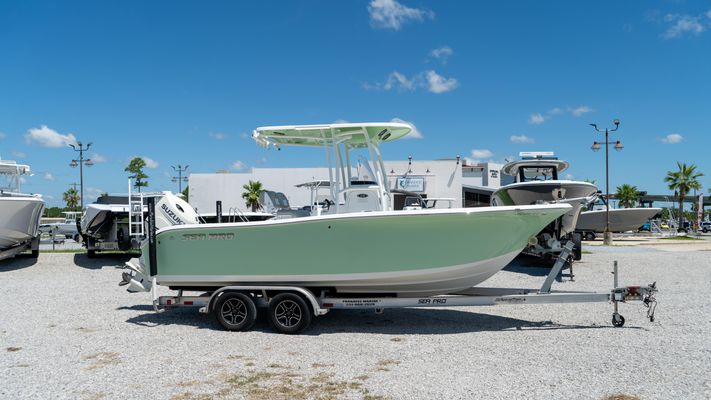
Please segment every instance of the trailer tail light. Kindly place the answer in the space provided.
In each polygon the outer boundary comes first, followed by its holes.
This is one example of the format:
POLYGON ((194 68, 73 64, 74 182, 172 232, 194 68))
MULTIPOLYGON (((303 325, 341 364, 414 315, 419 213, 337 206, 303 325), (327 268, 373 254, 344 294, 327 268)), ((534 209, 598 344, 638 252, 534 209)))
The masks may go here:
POLYGON ((185 301, 184 304, 187 305, 193 305, 193 301, 185 301))
POLYGON ((170 305, 172 304, 172 300, 170 299, 169 298, 166 302, 166 305, 170 305))
POLYGON ((323 303, 323 308, 333 308, 334 304, 333 306, 333 303, 323 303))

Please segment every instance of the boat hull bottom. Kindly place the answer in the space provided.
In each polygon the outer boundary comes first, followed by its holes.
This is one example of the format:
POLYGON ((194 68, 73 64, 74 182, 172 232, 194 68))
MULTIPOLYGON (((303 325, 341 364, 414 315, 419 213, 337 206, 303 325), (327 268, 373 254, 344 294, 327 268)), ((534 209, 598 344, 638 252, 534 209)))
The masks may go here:
POLYGON ((359 294, 363 295, 390 294, 400 297, 420 297, 459 292, 482 283, 501 270, 518 255, 520 251, 515 251, 494 258, 461 265, 413 271, 390 272, 359 274, 350 274, 294 276, 171 276, 161 275, 157 276, 158 284, 186 290, 202 290, 233 285, 278 285, 325 289, 332 289, 341 294, 359 294))

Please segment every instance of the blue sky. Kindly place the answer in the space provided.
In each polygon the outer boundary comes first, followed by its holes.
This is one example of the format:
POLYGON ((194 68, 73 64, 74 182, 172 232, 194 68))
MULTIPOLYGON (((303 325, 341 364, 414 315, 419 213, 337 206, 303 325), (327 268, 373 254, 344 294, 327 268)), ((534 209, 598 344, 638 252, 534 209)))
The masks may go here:
POLYGON ((0 157, 30 164, 35 172, 22 189, 44 194, 50 205, 61 205, 61 193, 78 180, 78 170, 67 166, 74 153, 65 144, 73 139, 94 143, 89 154, 98 163, 85 171, 86 199, 100 192, 125 192, 126 176, 123 169, 133 155, 149 158, 150 190, 177 189, 170 181, 171 165, 190 164, 189 172, 242 171, 254 166, 323 166, 323 152, 288 149, 278 152, 259 149, 247 136, 256 126, 351 121, 390 121, 395 117, 415 124, 421 137, 384 146, 384 159, 467 157, 474 159, 500 161, 524 151, 551 150, 572 163, 571 176, 604 182, 604 153, 589 150, 593 140, 600 140, 588 123, 612 126, 613 118, 621 118, 621 127, 612 138, 622 140, 626 149, 611 154, 611 187, 627 182, 653 193, 667 193, 663 178, 678 160, 696 164, 707 176, 701 179, 705 189, 711 186, 711 3, 695 1, 594 2, 472 2, 401 0, 254 2, 2 1, 0 7, 0 157))

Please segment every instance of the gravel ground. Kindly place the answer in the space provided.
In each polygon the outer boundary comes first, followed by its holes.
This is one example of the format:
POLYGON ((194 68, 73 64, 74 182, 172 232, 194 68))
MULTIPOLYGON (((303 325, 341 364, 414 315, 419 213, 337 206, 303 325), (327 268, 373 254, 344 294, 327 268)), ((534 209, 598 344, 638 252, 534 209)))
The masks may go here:
MULTIPOLYGON (((576 280, 555 284, 559 290, 606 290, 612 285, 611 266, 613 259, 620 262, 622 284, 646 284, 656 280, 660 289, 657 322, 649 323, 640 303, 620 306, 628 324, 621 329, 610 326, 611 304, 584 304, 388 310, 382 315, 362 311, 332 312, 316 319, 310 329, 300 336, 274 334, 264 319, 260 319, 252 332, 232 333, 221 330, 211 317, 198 314, 194 309, 173 310, 159 315, 151 311, 149 294, 130 294, 119 287, 121 258, 105 257, 89 260, 83 254, 45 253, 36 261, 26 257, 0 261, 0 399, 78 399, 149 398, 156 399, 307 398, 399 399, 462 398, 512 399, 523 398, 580 398, 601 399, 614 394, 634 395, 644 399, 711 398, 711 299, 707 295, 711 277, 711 259, 709 251, 668 252, 645 247, 586 248, 591 251, 575 268, 576 280)), ((489 281, 487 286, 538 287, 546 269, 523 266, 521 259, 489 281)))

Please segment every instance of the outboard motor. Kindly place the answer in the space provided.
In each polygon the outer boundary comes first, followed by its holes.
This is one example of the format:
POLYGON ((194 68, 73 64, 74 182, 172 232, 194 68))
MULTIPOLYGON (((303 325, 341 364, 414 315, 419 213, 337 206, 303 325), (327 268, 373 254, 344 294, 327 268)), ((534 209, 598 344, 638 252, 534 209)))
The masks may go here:
POLYGON ((156 228, 161 229, 169 226, 187 224, 199 224, 198 215, 194 208, 181 198, 169 191, 164 191, 162 196, 156 204, 156 228))
MULTIPOLYGON (((194 208, 181 198, 169 191, 164 191, 162 196, 157 202, 155 206, 155 225, 157 230, 171 226, 186 224, 199 224, 198 215, 194 208)), ((150 291, 152 284, 148 272, 145 268, 143 261, 143 255, 140 259, 134 258, 125 263, 124 268, 131 270, 122 274, 122 281, 119 285, 128 285, 127 291, 132 292, 143 292, 150 291)))

